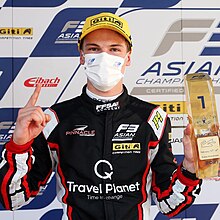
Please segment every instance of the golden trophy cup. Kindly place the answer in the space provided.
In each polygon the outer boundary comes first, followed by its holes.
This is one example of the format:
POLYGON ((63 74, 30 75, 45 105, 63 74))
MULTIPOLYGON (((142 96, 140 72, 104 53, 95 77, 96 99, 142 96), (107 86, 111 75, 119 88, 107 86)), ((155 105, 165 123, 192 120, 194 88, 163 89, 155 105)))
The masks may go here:
POLYGON ((187 106, 189 122, 192 127, 192 131, 191 138, 193 150, 194 162, 196 170, 196 176, 201 179, 216 177, 220 177, 220 156, 219 133, 219 128, 215 97, 214 90, 211 79, 209 75, 205 73, 195 73, 186 75, 184 79, 185 85, 185 90, 187 106))

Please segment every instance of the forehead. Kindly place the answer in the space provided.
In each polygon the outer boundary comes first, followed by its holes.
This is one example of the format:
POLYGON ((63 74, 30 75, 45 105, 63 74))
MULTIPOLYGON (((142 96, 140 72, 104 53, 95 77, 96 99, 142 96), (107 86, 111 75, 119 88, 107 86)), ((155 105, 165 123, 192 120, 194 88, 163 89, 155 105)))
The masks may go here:
POLYGON ((95 43, 108 45, 109 44, 122 44, 126 45, 126 41, 124 37, 120 34, 115 31, 107 29, 100 29, 93 31, 84 37, 84 42, 85 44, 90 43, 95 43))

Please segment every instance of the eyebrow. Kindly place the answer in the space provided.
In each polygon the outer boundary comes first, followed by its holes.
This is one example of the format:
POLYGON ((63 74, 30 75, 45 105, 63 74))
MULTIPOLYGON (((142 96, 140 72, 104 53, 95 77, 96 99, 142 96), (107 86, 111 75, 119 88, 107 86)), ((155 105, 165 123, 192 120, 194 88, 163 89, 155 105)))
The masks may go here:
POLYGON ((123 45, 121 44, 113 44, 109 46, 113 47, 123 47, 123 45))
POLYGON ((94 43, 88 43, 84 45, 86 46, 84 47, 93 46, 98 46, 98 47, 100 46, 94 43))
MULTIPOLYGON (((98 44, 94 43, 88 43, 84 45, 86 46, 85 47, 93 46, 100 47, 98 44)), ((109 45, 109 47, 123 47, 123 45, 121 44, 113 44, 109 45)))

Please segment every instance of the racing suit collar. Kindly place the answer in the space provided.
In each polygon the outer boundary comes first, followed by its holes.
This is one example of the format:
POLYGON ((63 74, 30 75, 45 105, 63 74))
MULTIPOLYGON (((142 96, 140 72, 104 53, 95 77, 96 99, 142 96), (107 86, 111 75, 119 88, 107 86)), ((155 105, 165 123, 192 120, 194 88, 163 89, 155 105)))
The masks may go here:
POLYGON ((129 97, 128 94, 127 89, 123 84, 123 93, 115 99, 104 103, 101 101, 95 100, 89 97, 86 93, 86 85, 85 85, 82 90, 82 92, 81 96, 83 104, 85 105, 95 113, 97 114, 110 111, 117 111, 127 105, 129 97))

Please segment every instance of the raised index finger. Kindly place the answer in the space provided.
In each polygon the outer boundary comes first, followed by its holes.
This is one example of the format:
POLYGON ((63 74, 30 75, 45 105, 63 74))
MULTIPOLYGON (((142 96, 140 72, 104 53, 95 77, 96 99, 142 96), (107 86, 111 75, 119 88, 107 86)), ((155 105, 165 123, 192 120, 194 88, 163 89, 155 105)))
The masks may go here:
POLYGON ((41 89, 42 85, 41 84, 37 84, 37 85, 33 93, 25 106, 26 107, 36 106, 35 105, 38 99, 41 89))

